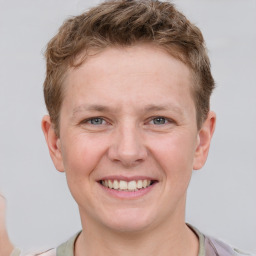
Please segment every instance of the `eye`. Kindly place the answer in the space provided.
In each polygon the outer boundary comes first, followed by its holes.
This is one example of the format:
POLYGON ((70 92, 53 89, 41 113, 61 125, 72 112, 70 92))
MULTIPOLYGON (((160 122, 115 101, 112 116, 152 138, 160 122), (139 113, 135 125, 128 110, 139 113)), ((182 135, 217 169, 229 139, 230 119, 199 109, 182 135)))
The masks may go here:
POLYGON ((85 121, 88 123, 92 125, 99 125, 106 124, 106 122, 103 118, 97 117, 93 118, 91 118, 85 121))
POLYGON ((157 125, 161 125, 166 124, 170 121, 166 118, 164 117, 157 117, 153 118, 150 122, 152 124, 157 125))

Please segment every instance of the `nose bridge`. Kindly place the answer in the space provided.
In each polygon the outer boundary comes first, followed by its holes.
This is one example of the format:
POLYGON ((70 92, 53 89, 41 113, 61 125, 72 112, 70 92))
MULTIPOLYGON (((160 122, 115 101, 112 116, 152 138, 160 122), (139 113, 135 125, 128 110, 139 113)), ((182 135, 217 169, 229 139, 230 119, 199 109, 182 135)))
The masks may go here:
POLYGON ((114 137, 111 146, 109 150, 109 155, 112 160, 120 162, 125 165, 133 165, 138 163, 144 160, 147 155, 147 151, 145 146, 143 142, 142 134, 140 129, 135 123, 130 120, 126 120, 118 125, 116 129, 114 137))

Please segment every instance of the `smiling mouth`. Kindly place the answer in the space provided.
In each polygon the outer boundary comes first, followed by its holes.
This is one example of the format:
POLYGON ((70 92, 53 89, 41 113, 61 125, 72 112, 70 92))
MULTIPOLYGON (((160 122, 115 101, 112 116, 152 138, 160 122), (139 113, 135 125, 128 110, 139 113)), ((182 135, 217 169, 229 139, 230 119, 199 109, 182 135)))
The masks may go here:
POLYGON ((118 180, 99 180, 101 181, 99 183, 103 186, 107 188, 119 191, 126 191, 131 192, 141 190, 153 185, 153 184, 157 182, 156 180, 149 180, 146 179, 142 180, 134 180, 130 181, 118 180))

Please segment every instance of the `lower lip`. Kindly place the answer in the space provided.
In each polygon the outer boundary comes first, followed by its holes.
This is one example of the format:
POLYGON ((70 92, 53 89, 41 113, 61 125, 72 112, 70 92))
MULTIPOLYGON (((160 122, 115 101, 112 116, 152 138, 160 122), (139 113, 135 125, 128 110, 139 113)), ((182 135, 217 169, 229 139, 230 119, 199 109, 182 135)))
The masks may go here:
POLYGON ((112 196, 121 199, 136 199, 141 197, 147 194, 154 188, 157 183, 158 182, 153 183, 153 184, 146 188, 140 189, 136 191, 121 191, 113 189, 111 189, 102 185, 99 182, 99 184, 104 190, 105 191, 112 196))

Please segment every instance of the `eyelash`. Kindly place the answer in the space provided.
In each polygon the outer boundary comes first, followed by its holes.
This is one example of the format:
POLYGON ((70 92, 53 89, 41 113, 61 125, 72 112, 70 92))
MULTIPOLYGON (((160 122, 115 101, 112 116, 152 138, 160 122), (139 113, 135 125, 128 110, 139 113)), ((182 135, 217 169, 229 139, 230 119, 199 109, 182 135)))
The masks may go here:
MULTIPOLYGON (((156 117, 151 117, 149 121, 146 122, 149 123, 150 123, 153 125, 159 126, 161 125, 165 125, 169 123, 173 123, 174 121, 171 119, 161 116, 154 116, 156 117), (164 123, 156 124, 157 123, 152 123, 151 122, 155 122, 153 121, 158 119, 159 120, 164 120, 164 123)), ((101 120, 101 122, 105 122, 106 124, 108 123, 104 118, 100 117, 94 117, 87 119, 82 122, 83 123, 87 123, 94 126, 103 125, 105 125, 101 123, 99 124, 93 124, 92 121, 97 120, 101 120)))
POLYGON ((164 120, 164 123, 160 123, 160 124, 153 123, 153 124, 158 126, 159 125, 165 125, 169 123, 172 123, 174 121, 170 119, 162 116, 157 116, 152 118, 151 118, 150 122, 154 122, 154 120, 158 120, 156 119, 161 120, 159 119, 164 120))
POLYGON ((92 122, 94 120, 100 120, 107 123, 107 122, 104 118, 100 117, 93 117, 88 119, 87 119, 82 122, 83 123, 89 123, 91 125, 96 125, 94 126, 101 125, 102 125, 102 123, 100 124, 93 124, 89 122, 92 122))

